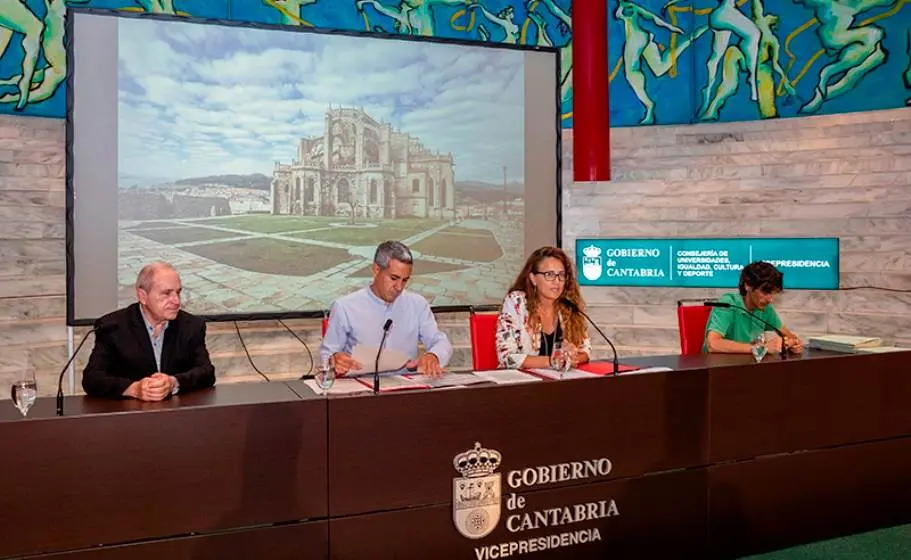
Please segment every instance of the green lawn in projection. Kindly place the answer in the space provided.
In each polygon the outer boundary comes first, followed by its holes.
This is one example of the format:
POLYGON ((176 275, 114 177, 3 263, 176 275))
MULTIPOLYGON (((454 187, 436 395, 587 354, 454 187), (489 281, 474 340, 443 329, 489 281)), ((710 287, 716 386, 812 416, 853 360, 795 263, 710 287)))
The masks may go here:
POLYGON ((189 226, 190 227, 163 227, 151 229, 137 229, 131 230, 131 233, 160 243, 170 245, 182 243, 203 242, 220 239, 236 237, 238 234, 221 230, 206 228, 189 226))
POLYGON ((405 241, 409 237, 442 225, 443 221, 428 219, 408 219, 360 221, 353 225, 347 223, 343 220, 336 219, 333 225, 318 231, 303 232, 290 234, 291 237, 359 246, 370 245, 376 245, 387 240, 405 241))
POLYGON ((282 233, 331 227, 332 223, 342 222, 345 218, 338 218, 307 216, 255 215, 244 215, 219 219, 199 221, 200 225, 216 226, 255 233, 282 233))
POLYGON ((479 262, 491 262, 501 257, 503 252, 496 238, 489 230, 455 227, 451 227, 430 236, 412 245, 412 249, 421 253, 440 257, 479 262))
MULTIPOLYGON (((428 259, 418 259, 413 273, 417 275, 463 270, 477 263, 492 262, 503 256, 503 250, 494 234, 487 229, 448 226, 446 221, 431 218, 377 219, 360 218, 352 224, 347 217, 282 216, 258 214, 219 218, 187 219, 171 222, 160 221, 132 224, 126 231, 149 240, 168 245, 177 245, 180 249, 207 259, 252 272, 298 276, 311 275, 357 258, 372 259, 372 252, 363 250, 387 240, 400 240, 410 244, 411 248, 428 259), (449 259, 468 262, 444 262, 449 259)), ((372 273, 368 264, 352 273, 352 277, 368 277, 372 273)))
POLYGON ((347 250, 266 238, 252 238, 234 241, 185 246, 181 249, 205 258, 244 270, 269 274, 276 274, 294 276, 305 276, 314 274, 348 261, 352 259, 347 250))

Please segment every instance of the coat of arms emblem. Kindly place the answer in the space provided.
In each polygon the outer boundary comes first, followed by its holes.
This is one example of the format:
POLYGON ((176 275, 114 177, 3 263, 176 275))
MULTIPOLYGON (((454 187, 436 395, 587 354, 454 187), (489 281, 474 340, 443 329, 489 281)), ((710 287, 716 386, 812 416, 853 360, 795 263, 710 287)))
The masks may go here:
POLYGON ((602 261, 601 254, 602 250, 598 247, 593 245, 583 248, 582 268, 582 272, 585 278, 591 281, 597 280, 602 275, 602 261))
POLYGON ((482 448, 480 443, 475 443, 474 448, 454 456, 453 465, 462 476, 453 480, 453 520, 458 531, 464 536, 471 539, 480 539, 490 534, 499 523, 501 504, 501 475, 494 472, 501 464, 501 454, 495 450, 482 448))

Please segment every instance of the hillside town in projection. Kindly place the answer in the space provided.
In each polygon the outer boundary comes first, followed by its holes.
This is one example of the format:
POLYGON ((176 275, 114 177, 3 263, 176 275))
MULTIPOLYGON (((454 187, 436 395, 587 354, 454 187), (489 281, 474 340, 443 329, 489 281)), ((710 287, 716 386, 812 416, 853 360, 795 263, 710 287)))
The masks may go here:
MULTIPOLYGON (((428 150, 417 138, 393 129, 392 125, 378 122, 361 109, 336 108, 328 111, 325 118, 325 133, 318 138, 302 138, 299 143, 297 159, 288 163, 276 162, 271 185, 272 213, 283 215, 322 216, 349 215, 353 221, 360 217, 393 219, 405 217, 451 219, 457 218, 453 176, 454 161, 452 153, 442 154, 428 150)), ((460 217, 466 217, 472 210, 464 207, 460 217)))

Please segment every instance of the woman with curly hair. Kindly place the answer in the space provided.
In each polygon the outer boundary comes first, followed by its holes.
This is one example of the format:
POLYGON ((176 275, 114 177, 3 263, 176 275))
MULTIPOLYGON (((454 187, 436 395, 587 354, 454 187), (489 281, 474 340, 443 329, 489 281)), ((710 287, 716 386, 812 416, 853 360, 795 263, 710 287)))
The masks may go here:
POLYGON ((587 331, 585 319, 579 312, 584 306, 571 262, 564 251, 556 247, 547 246, 538 249, 531 254, 507 294, 497 321, 496 342, 499 366, 509 368, 544 368, 550 366, 550 357, 555 346, 559 343, 573 367, 589 361, 591 354, 591 344, 587 331))

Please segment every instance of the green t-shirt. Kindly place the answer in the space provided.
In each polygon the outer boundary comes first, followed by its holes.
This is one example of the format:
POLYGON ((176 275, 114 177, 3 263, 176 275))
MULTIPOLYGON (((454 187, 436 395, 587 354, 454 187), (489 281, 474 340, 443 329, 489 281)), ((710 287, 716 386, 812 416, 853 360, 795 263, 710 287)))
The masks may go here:
MULTIPOLYGON (((749 344, 754 336, 764 331, 771 329, 758 320, 752 317, 746 312, 743 297, 738 293, 729 293, 719 297, 718 301, 730 304, 741 309, 716 307, 712 311, 706 326, 706 341, 703 347, 703 352, 708 352, 707 344, 708 332, 715 331, 722 335, 724 339, 749 344)), ((768 304, 764 310, 755 309, 752 313, 780 330, 782 323, 772 304, 768 304)))

